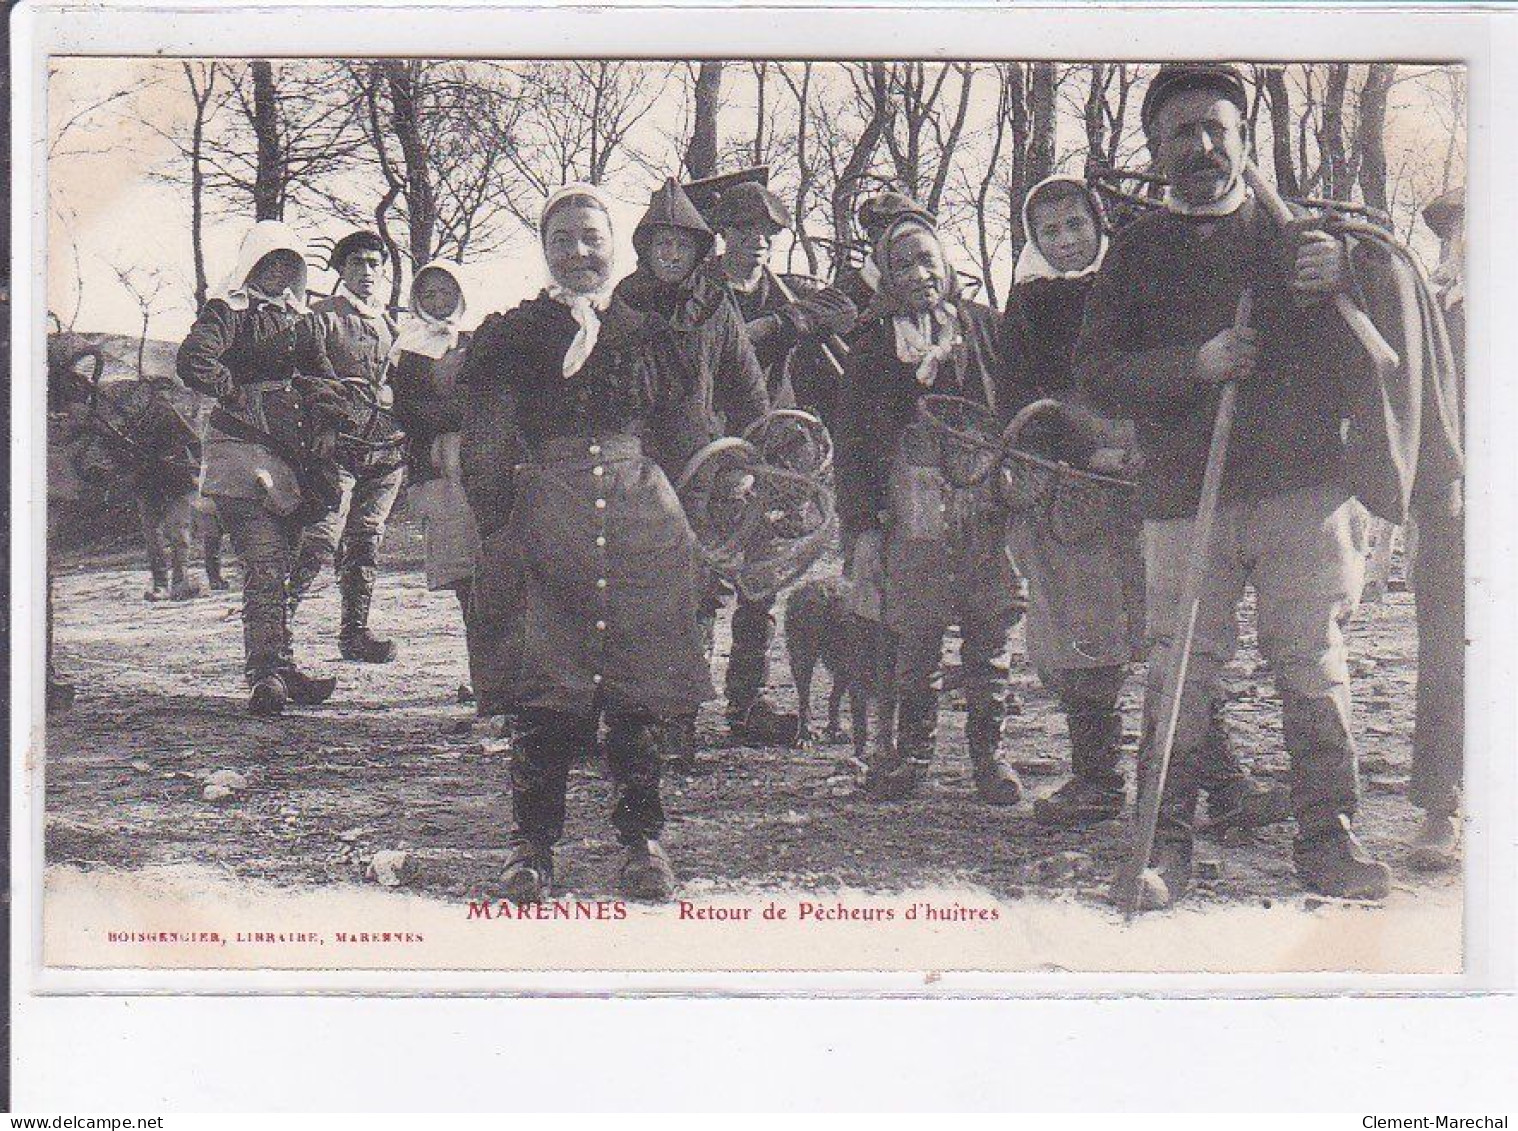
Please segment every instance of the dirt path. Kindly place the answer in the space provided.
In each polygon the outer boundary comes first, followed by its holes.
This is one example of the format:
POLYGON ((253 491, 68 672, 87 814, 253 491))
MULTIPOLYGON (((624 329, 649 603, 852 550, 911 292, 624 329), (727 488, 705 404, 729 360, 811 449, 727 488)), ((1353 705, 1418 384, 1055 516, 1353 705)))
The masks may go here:
MULTIPOLYGON (((229 876, 298 886, 364 882, 372 853, 401 847, 411 855, 408 889, 437 897, 492 896, 506 852, 508 759, 488 726, 455 700, 466 671, 458 613, 450 594, 429 594, 415 566, 415 535, 402 527, 392 542, 372 618, 376 628, 403 640, 400 661, 376 668, 337 662, 337 597, 329 581, 301 610, 296 636, 303 663, 339 674, 340 690, 328 704, 267 722, 244 715, 238 593, 215 594, 187 604, 148 605, 140 599, 145 575, 116 561, 85 563, 60 579, 57 632, 60 660, 81 687, 79 705, 50 724, 47 757, 47 860, 86 869, 194 864, 229 876), (250 786, 224 802, 203 800, 203 777, 222 768, 241 772, 250 786)), ((910 802, 883 805, 866 802, 840 770, 844 746, 799 751, 725 746, 715 703, 702 718, 705 749, 694 772, 668 781, 668 846, 682 876, 703 878, 702 889, 841 888, 893 893, 926 885, 973 886, 1003 899, 1037 895, 1098 904, 1120 856, 1123 827, 1115 822, 1081 833, 1050 832, 1034 825, 1027 803, 1011 811, 985 807, 974 797, 964 753, 962 704, 949 699, 931 782, 910 802)), ((1361 833, 1372 850, 1394 865, 1402 889, 1458 886, 1458 878, 1429 878, 1408 870, 1402 845, 1416 816, 1403 797, 1412 730, 1414 625, 1411 595, 1394 594, 1360 612, 1352 631, 1358 731, 1365 751, 1361 833)), ((1290 868, 1290 824, 1253 837, 1201 842, 1197 903, 1237 905, 1301 899, 1290 868)), ((1010 685, 1023 704, 1006 725, 1007 745, 1033 792, 1046 793, 1062 780, 1066 756, 1063 720, 1024 664, 1020 629, 1013 638, 1010 685)), ((616 858, 606 780, 588 763, 573 774, 563 879, 578 893, 606 895, 616 858)), ((1279 706, 1246 627, 1231 715, 1234 740, 1256 773, 1284 779, 1279 706)), ((778 640, 775 676, 781 701, 793 696, 778 640)), ((1136 678, 1129 687, 1129 729, 1136 727, 1136 678)), ((815 689, 820 713, 827 689, 824 676, 815 689)), ((725 617, 717 644, 726 657, 725 617)))

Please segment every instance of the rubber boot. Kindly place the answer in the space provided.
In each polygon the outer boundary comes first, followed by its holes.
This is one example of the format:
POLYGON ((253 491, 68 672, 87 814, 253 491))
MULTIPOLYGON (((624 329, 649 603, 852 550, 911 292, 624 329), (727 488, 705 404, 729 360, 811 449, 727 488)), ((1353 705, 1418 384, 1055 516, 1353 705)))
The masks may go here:
POLYGON ((516 905, 537 903, 550 896, 553 886, 553 859, 551 849, 525 842, 514 844, 502 877, 504 898, 516 905))
POLYGON ((273 717, 281 715, 288 699, 287 687, 281 676, 275 673, 269 673, 257 677, 253 682, 247 709, 251 715, 263 717, 273 717))
POLYGON ((230 586, 223 574, 221 557, 222 535, 218 533, 214 535, 207 535, 203 541, 203 558, 208 587, 213 591, 227 591, 230 586))
POLYGON ((1262 827, 1288 820, 1292 816, 1291 791, 1284 786, 1264 783, 1253 777, 1244 767, 1232 747, 1222 706, 1214 705, 1210 715, 1200 770, 1201 784, 1206 796, 1205 809, 1209 826, 1219 828, 1249 829, 1262 827))
POLYGON ((1459 864, 1461 847, 1460 823, 1455 813, 1442 811, 1429 811, 1425 816, 1416 835, 1409 844, 1409 864, 1421 871, 1434 872, 1451 870, 1459 864))
POLYGON ((995 806, 1016 806, 1022 798, 1023 786, 1015 770, 1005 759, 1000 750, 1002 716, 999 704, 982 704, 967 711, 966 739, 975 787, 982 800, 995 806))
POLYGON ((360 567, 346 570, 340 580, 342 606, 339 642, 340 653, 345 660, 368 663, 388 663, 396 659, 397 645, 392 641, 373 636, 368 629, 368 623, 375 581, 375 570, 371 567, 360 567))
POLYGON ((316 706, 328 700, 334 692, 337 682, 336 677, 317 677, 309 675, 291 665, 281 669, 279 674, 285 685, 290 703, 301 706, 316 706))
POLYGON ((768 679, 768 658, 775 631, 775 619, 767 604, 744 601, 739 598, 732 620, 732 642, 725 682, 729 733, 734 740, 755 745, 792 745, 796 739, 799 722, 798 715, 782 712, 765 690, 768 679))

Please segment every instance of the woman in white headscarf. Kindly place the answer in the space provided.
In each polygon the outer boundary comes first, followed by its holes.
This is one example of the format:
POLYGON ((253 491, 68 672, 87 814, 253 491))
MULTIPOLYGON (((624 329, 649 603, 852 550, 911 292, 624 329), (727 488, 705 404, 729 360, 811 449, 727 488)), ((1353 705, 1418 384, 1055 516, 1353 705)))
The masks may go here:
POLYGON ((991 309, 963 298, 931 217, 908 211, 890 220, 875 247, 882 275, 880 301, 854 336, 835 417, 837 493, 852 576, 880 594, 879 616, 891 639, 888 665, 895 704, 896 742, 879 744, 865 783, 869 792, 882 800, 909 796, 932 760, 939 703, 933 681, 941 665, 942 640, 950 623, 961 626, 967 740, 977 792, 989 804, 1017 804, 1022 786, 999 750, 1003 706, 993 659, 1004 647, 1017 605, 1017 582, 1003 547, 1005 514, 991 480, 973 487, 953 487, 939 468, 936 444, 916 413, 925 394, 952 395, 982 404, 1005 419, 1014 407, 1011 380, 1015 359, 1007 355, 1000 317, 991 309))
POLYGON ((295 666, 288 622, 286 581, 301 525, 321 503, 308 488, 304 499, 297 471, 301 459, 301 417, 307 410, 293 384, 297 373, 330 380, 336 379, 316 337, 305 305, 306 265, 304 246, 291 228, 278 221, 260 221, 244 238, 236 267, 203 308, 177 353, 177 372, 186 385, 216 399, 203 446, 201 493, 212 500, 244 566, 243 611, 246 677, 252 689, 248 709, 258 715, 279 715, 287 701, 303 705, 321 703, 333 693, 335 679, 309 677, 295 666))
MULTIPOLYGON (((410 286, 409 315, 400 326, 389 360, 396 418, 406 434, 409 448, 408 501, 422 517, 424 532, 424 569, 430 590, 453 590, 467 619, 471 580, 480 535, 461 482, 460 448, 466 400, 458 379, 471 335, 459 328, 466 312, 465 289, 456 264, 437 259, 417 271, 410 286)), ((468 687, 460 689, 462 698, 470 698, 468 687)))
POLYGON ((615 787, 612 821, 626 849, 616 886, 629 899, 664 900, 672 895, 675 876, 657 839, 664 825, 656 736, 664 720, 694 712, 712 694, 696 618, 697 570, 693 534, 666 476, 641 447, 646 419, 677 391, 664 386, 646 323, 627 308, 607 303, 614 255, 609 207, 595 187, 575 184, 555 193, 544 205, 539 232, 552 283, 540 296, 486 319, 475 334, 461 375, 471 397, 508 390, 513 423, 527 457, 513 469, 496 468, 511 502, 504 525, 484 537, 470 609, 472 669, 480 713, 512 715, 519 729, 512 766, 513 849, 503 881, 506 897, 520 903, 541 900, 553 887, 553 847, 562 835, 570 765, 596 750, 599 721, 607 722, 605 750, 615 787))

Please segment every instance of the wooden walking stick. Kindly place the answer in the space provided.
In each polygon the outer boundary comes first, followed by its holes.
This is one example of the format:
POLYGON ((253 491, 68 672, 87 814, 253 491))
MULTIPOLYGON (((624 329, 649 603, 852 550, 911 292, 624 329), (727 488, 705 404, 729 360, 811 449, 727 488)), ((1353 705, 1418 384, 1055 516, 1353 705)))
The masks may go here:
MULTIPOLYGON (((1140 909, 1144 878, 1153 850, 1164 790, 1175 739, 1207 569, 1227 452, 1236 408, 1237 388, 1232 380, 1221 386, 1190 550, 1172 634, 1173 661, 1167 669, 1161 698, 1155 749, 1150 762, 1150 786, 1139 800, 1133 841, 1120 889, 1126 919, 1130 922, 1140 909)), ((1247 328, 1252 312, 1253 291, 1246 289, 1238 300, 1234 329, 1247 328)))

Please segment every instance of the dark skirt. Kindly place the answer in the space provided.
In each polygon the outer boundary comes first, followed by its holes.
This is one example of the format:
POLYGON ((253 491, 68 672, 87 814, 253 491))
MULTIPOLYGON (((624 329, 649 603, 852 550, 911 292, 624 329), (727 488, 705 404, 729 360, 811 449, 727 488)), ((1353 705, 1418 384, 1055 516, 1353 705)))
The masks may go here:
POLYGON ((543 709, 586 715, 598 712, 642 712, 665 718, 693 712, 713 694, 697 618, 699 574, 694 537, 678 499, 661 469, 643 454, 636 437, 617 435, 555 439, 545 444, 538 460, 516 467, 512 510, 505 526, 485 539, 476 571, 469 628, 472 676, 481 714, 543 709))

